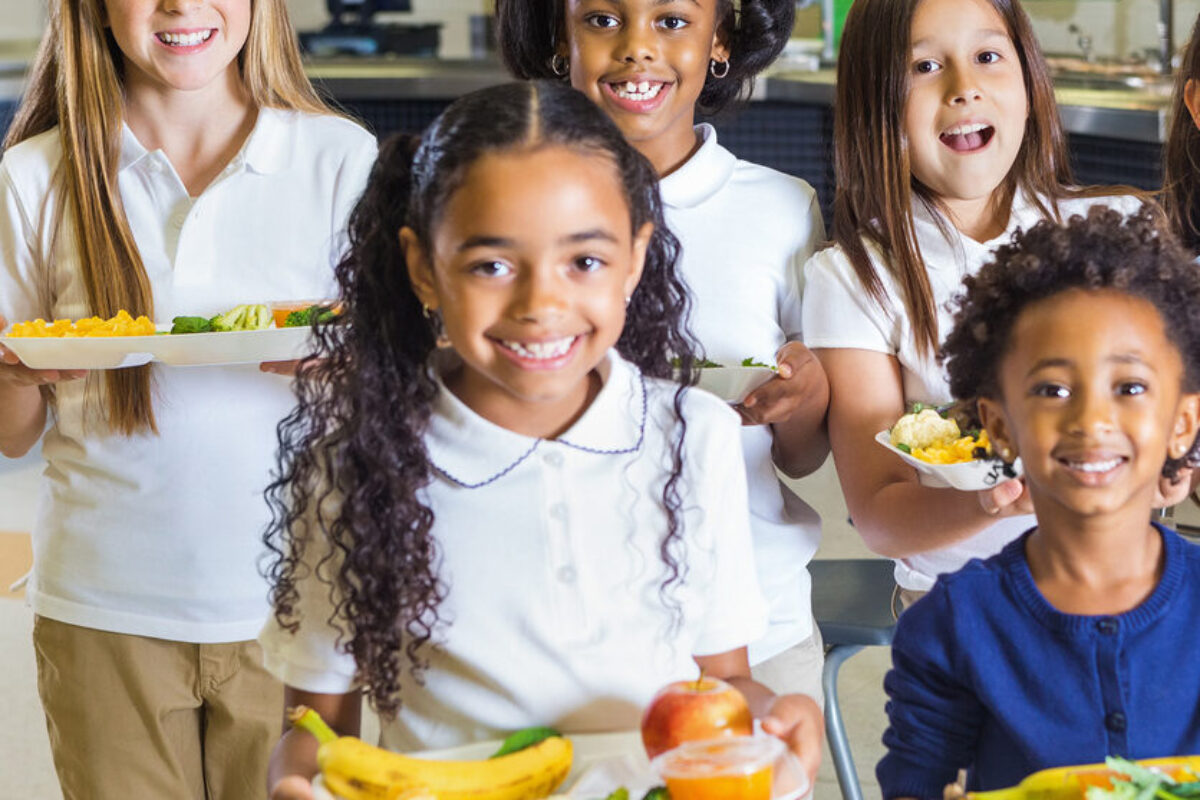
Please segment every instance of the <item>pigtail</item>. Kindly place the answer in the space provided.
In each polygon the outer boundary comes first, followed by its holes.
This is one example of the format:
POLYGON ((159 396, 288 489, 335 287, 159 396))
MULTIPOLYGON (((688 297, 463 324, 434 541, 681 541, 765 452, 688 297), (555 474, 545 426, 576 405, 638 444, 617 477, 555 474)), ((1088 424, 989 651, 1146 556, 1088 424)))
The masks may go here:
POLYGON ((392 714, 398 709, 404 655, 417 675, 423 667, 418 650, 430 639, 445 592, 435 573, 436 548, 431 533, 435 515, 420 499, 431 478, 431 466, 422 439, 438 389, 426 366, 436 339, 412 288, 397 235, 407 218, 418 139, 400 135, 382 146, 367 188, 350 217, 350 251, 335 271, 344 311, 338 320, 315 326, 316 351, 299 369, 295 384, 297 407, 279 426, 278 476, 265 491, 273 520, 264 538, 270 562, 265 571, 272 585, 270 596, 278 624, 295 633, 299 626, 297 581, 309 573, 304 558, 313 539, 323 540, 316 552, 329 551, 311 569, 329 585, 335 620, 346 620, 342 644, 354 657, 371 702, 381 713, 392 714))
POLYGON ((736 10, 730 0, 722 0, 718 4, 717 37, 723 37, 730 54, 728 74, 719 79, 709 74, 696 106, 703 115, 717 115, 735 101, 748 99, 752 91, 755 77, 777 58, 790 38, 794 24, 795 0, 744 0, 736 10))
POLYGON ((627 308, 626 323, 616 348, 622 357, 634 364, 647 376, 677 381, 673 404, 676 427, 671 444, 671 471, 663 485, 661 499, 667 520, 666 532, 659 544, 659 554, 665 569, 665 576, 659 587, 660 600, 673 612, 676 626, 682 621, 682 610, 670 589, 687 577, 683 540, 681 483, 683 479, 687 424, 683 405, 686 393, 698 380, 699 347, 687 324, 691 309, 691 295, 678 270, 681 245, 665 224, 657 176, 652 164, 629 147, 620 164, 623 182, 630 196, 635 229, 648 220, 654 224, 654 230, 647 248, 642 276, 627 308))

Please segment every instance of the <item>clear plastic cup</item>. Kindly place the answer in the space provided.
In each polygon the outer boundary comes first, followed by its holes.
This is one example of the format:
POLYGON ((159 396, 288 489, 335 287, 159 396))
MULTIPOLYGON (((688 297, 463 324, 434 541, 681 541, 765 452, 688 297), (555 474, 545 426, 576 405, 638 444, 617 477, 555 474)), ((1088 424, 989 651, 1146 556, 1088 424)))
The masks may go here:
POLYGON ((664 780, 672 800, 770 800, 773 795, 775 764, 787 753, 782 740, 768 736, 738 736, 685 743, 655 758, 651 764, 652 769, 664 780))

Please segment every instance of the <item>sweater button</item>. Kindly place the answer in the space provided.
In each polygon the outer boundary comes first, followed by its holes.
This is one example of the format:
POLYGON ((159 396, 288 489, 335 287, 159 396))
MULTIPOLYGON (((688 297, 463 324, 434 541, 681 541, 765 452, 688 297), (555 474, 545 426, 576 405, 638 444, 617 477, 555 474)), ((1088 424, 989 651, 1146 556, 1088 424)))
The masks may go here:
POLYGON ((1117 633, 1118 629, 1118 625, 1117 621, 1111 618, 1105 618, 1096 622, 1096 628, 1101 634, 1108 635, 1113 635, 1117 633))
POLYGON ((1116 711, 1108 714, 1105 719, 1105 725, 1111 732, 1118 733, 1124 732, 1127 727, 1127 719, 1123 712, 1116 711))

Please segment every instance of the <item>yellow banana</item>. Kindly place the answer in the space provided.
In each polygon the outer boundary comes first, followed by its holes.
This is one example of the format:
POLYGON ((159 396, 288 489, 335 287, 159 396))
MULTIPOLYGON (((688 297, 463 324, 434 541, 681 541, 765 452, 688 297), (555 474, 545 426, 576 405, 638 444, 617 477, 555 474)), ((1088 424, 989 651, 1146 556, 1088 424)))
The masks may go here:
MULTIPOLYGON (((1028 776, 1016 787, 992 791, 967 793, 968 800, 1082 800, 1086 789, 1091 786, 1110 787, 1109 778, 1114 772, 1104 764, 1064 767, 1041 770, 1028 776)), ((1186 756, 1139 760, 1136 762, 1147 767, 1156 767, 1175 779, 1187 781, 1200 774, 1200 756, 1186 756)))
POLYGON ((345 800, 530 800, 547 797, 564 781, 572 765, 572 744, 562 736, 547 738, 527 748, 496 758, 472 761, 447 761, 416 758, 394 753, 369 745, 354 737, 338 737, 313 710, 300 706, 290 712, 291 723, 312 733, 319 740, 318 765, 327 788, 345 800))

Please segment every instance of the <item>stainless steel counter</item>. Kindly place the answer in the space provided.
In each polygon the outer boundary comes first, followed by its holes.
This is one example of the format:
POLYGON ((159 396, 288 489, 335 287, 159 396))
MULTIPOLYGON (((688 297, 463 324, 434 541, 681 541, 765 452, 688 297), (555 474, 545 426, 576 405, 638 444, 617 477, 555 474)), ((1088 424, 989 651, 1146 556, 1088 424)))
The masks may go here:
MULTIPOLYGON (((492 62, 427 62, 399 61, 334 61, 311 63, 308 68, 310 76, 337 97, 364 99, 408 98, 425 99, 454 97, 468 91, 505 81, 507 77, 500 65, 492 62)), ((1061 86, 1056 92, 1064 125, 1069 133, 1155 143, 1165 141, 1170 96, 1164 92, 1141 89, 1084 89, 1061 86)), ((834 97, 834 74, 833 70, 805 71, 776 70, 758 82, 752 101, 773 101, 831 105, 834 97)))
MULTIPOLYGON (((333 59, 311 61, 307 66, 308 74, 335 97, 355 99, 445 99, 508 80, 503 68, 495 61, 437 61, 417 59, 333 59)), ((1069 133, 1160 144, 1165 139, 1169 99, 1165 90, 1127 89, 1085 89, 1061 86, 1056 92, 1064 125, 1069 133)), ((833 70, 801 71, 778 69, 759 81, 752 100, 828 105, 833 103, 834 79, 833 70)), ((22 84, 22 63, 33 54, 30 46, 0 48, 0 102, 18 100, 22 84)))

